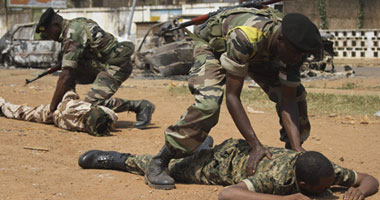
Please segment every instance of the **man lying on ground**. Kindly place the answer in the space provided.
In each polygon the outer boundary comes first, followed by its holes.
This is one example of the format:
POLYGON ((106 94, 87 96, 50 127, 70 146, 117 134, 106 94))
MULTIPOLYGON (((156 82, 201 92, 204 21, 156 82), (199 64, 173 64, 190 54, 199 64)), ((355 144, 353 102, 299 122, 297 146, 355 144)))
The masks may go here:
MULTIPOLYGON (((341 167, 331 162, 324 156, 320 153, 314 151, 300 152, 282 148, 268 147, 268 149, 272 155, 272 159, 264 158, 259 163, 256 172, 253 176, 247 177, 246 174, 245 166, 249 156, 250 147, 245 140, 237 139, 229 139, 211 149, 205 147, 213 145, 205 145, 190 157, 172 160, 169 165, 169 173, 177 182, 214 185, 232 185, 223 189, 219 195, 219 199, 284 199, 311 200, 305 195, 316 195, 324 193, 330 186, 335 185, 343 186, 349 189, 344 195, 344 200, 358 200, 377 192, 379 184, 377 179, 370 175, 341 167)), ((136 155, 111 151, 92 150, 85 153, 80 156, 78 162, 81 167, 85 169, 112 169, 124 171, 140 175, 144 175, 148 165, 153 155, 136 155)), ((210 143, 211 139, 209 135, 205 142, 210 143)))
POLYGON ((53 114, 53 118, 49 117, 50 109, 50 104, 46 105, 41 105, 37 107, 32 107, 20 105, 16 105, 6 101, 0 97, 0 115, 3 115, 8 118, 17 119, 28 121, 52 124, 60 128, 72 131, 77 131, 86 132, 92 135, 99 136, 109 135, 111 129, 118 119, 117 114, 109 108, 102 106, 95 106, 90 103, 79 100, 79 95, 72 91, 67 91, 62 100, 58 105, 53 114))

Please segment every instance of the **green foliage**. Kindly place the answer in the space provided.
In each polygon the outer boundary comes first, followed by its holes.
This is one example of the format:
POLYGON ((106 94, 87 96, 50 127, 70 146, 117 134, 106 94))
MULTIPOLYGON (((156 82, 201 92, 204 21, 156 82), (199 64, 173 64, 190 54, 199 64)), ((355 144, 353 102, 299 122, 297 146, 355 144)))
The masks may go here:
POLYGON ((380 98, 379 96, 371 95, 341 95, 321 93, 308 93, 307 99, 308 103, 308 107, 311 112, 315 114, 327 114, 331 113, 348 114, 366 114, 371 115, 377 111, 379 106, 380 98))
POLYGON ((319 5, 318 5, 320 17, 320 28, 323 29, 328 29, 327 15, 326 8, 326 0, 319 0, 319 5))
POLYGON ((359 8, 360 10, 358 16, 358 21, 357 25, 358 29, 362 29, 364 25, 364 0, 359 0, 359 4, 360 8, 359 8))
POLYGON ((351 82, 346 82, 348 83, 344 83, 341 87, 336 88, 339 89, 353 89, 358 87, 359 86, 355 83, 351 82))
POLYGON ((252 105, 256 108, 274 108, 275 105, 276 104, 269 100, 269 99, 265 92, 261 89, 260 88, 257 88, 253 89, 243 89, 242 93, 241 94, 241 99, 244 104, 247 104, 252 105))
POLYGON ((182 86, 170 87, 168 88, 170 89, 168 89, 171 94, 172 92, 172 95, 180 95, 189 94, 190 96, 190 92, 187 86, 183 85, 182 86))
MULTIPOLYGON (((374 95, 344 95, 334 94, 320 93, 308 92, 307 99, 309 113, 318 114, 328 114, 332 113, 356 115, 360 115, 364 114, 371 115, 377 111, 378 111, 380 104, 380 96, 374 95)), ((259 109, 266 110, 275 110, 275 103, 269 100, 268 96, 260 89, 244 88, 241 94, 241 99, 244 105, 249 105, 259 109)), ((186 86, 178 86, 169 88, 169 92, 173 95, 183 95, 187 94, 189 98, 193 98, 192 97, 186 86)), ((352 88, 358 86, 354 83, 350 83, 348 87, 352 88)))

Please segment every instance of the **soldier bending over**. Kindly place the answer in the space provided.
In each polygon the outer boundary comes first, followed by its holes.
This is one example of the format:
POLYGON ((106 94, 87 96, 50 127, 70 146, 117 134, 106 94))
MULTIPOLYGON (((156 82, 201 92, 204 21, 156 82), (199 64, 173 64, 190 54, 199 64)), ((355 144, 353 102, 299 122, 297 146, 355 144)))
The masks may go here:
POLYGON ((265 149, 257 137, 240 99, 245 77, 250 76, 259 85, 272 101, 276 103, 277 112, 282 126, 281 132, 281 140, 285 142, 285 147, 300 152, 305 151, 301 144, 309 137, 310 125, 307 114, 306 92, 300 80, 300 68, 307 54, 321 48, 321 37, 318 29, 306 16, 294 13, 288 14, 282 18, 282 14, 271 8, 259 10, 248 8, 238 8, 224 11, 210 18, 194 37, 194 64, 190 70, 189 89, 194 96, 195 101, 180 118, 177 123, 170 126, 165 130, 165 144, 160 151, 152 160, 147 170, 146 177, 150 187, 158 189, 171 189, 175 187, 175 180, 166 173, 170 159, 189 156, 202 142, 217 123, 225 91, 227 107, 237 128, 248 143, 252 151, 246 166, 247 175, 253 175, 258 162, 264 157, 271 157, 270 152, 265 149))
POLYGON ((148 101, 144 100, 129 100, 112 97, 121 85, 130 75, 132 71, 131 55, 134 53, 134 45, 130 42, 118 42, 116 38, 111 34, 106 32, 95 22, 86 18, 78 18, 70 20, 64 19, 51 8, 48 8, 42 15, 36 29, 36 33, 41 33, 41 37, 57 41, 62 44, 62 72, 59 77, 54 95, 50 105, 50 112, 53 113, 56 109, 58 104, 67 91, 75 89, 75 84, 88 84, 92 83, 92 87, 87 96, 85 101, 95 105, 101 105, 109 108, 116 112, 131 111, 136 112, 136 120, 135 127, 142 129, 146 127, 150 122, 154 109, 154 105, 148 101))

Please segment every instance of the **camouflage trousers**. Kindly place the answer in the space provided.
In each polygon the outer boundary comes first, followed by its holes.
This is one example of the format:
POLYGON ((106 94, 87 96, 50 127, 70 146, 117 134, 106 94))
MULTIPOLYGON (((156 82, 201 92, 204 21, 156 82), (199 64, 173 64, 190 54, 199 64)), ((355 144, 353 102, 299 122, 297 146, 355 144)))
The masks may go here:
MULTIPOLYGON (((76 93, 72 91, 67 91, 62 100, 58 105, 56 110, 53 114, 53 118, 48 118, 50 110, 50 104, 46 105, 41 105, 37 107, 31 107, 22 105, 18 105, 7 102, 6 103, 4 99, 0 98, 0 102, 1 112, 5 117, 9 118, 41 123, 52 124, 60 128, 72 131, 79 131, 86 132, 84 121, 87 119, 85 117, 89 110, 90 111, 92 106, 89 102, 79 101, 79 97, 76 93)), ((105 107, 102 107, 102 110, 108 114, 115 123, 119 117, 113 111, 105 107)))
MULTIPOLYGON (((217 124, 220 112, 220 107, 223 99, 225 83, 225 71, 221 66, 219 59, 214 55, 209 46, 199 41, 195 41, 194 55, 195 59, 194 64, 190 70, 190 76, 188 82, 189 88, 195 99, 195 103, 190 106, 175 125, 169 126, 165 131, 166 144, 171 146, 177 150, 177 156, 185 156, 189 154, 203 142, 211 129, 217 124)), ((279 107, 281 92, 281 86, 265 80, 266 77, 258 78, 263 74, 251 72, 249 74, 255 81, 256 79, 272 101, 276 102, 277 111, 279 111, 279 107)), ((304 141, 308 136, 310 128, 309 122, 307 117, 306 104, 306 93, 302 85, 298 88, 297 97, 297 101, 300 109, 301 127, 305 127, 302 133, 301 140, 304 141)), ((284 128, 281 132, 281 140, 288 142, 284 128)), ((271 75, 277 78, 276 83, 279 83, 278 71, 271 75)), ((271 64, 273 63, 263 63, 264 68, 271 64)), ((281 126, 282 122, 280 118, 281 126)))
POLYGON ((107 57, 105 62, 102 62, 96 59, 82 60, 80 61, 80 65, 85 66, 90 64, 89 68, 96 69, 99 73, 96 74, 96 77, 92 84, 92 87, 84 100, 94 105, 101 105, 109 108, 117 112, 121 112, 129 110, 128 101, 130 100, 112 97, 117 91, 123 82, 131 75, 133 67, 132 68, 131 58, 130 58, 134 50, 134 45, 130 42, 124 42, 122 43, 118 43, 115 48, 113 48, 107 57))
MULTIPOLYGON (((230 185, 238 183, 246 178, 245 171, 245 164, 248 156, 240 156, 243 155, 248 155, 249 146, 241 148, 242 144, 238 149, 237 147, 239 140, 230 139, 211 149, 207 149, 203 150, 185 158, 179 159, 172 159, 169 164, 169 170, 170 174, 177 182, 198 184, 217 185, 230 185)), ((128 172, 140 175, 144 175, 148 165, 153 156, 151 155, 130 155, 125 162, 125 165, 128 172)))

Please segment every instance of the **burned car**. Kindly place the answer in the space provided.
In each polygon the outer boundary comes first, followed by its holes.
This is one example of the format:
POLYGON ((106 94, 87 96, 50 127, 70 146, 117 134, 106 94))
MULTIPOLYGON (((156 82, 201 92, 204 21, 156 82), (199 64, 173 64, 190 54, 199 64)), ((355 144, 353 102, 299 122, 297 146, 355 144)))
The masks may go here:
POLYGON ((29 23, 27 24, 19 24, 15 25, 7 32, 4 35, 0 40, 0 63, 6 67, 8 66, 25 67, 42 68, 46 68, 58 65, 58 58, 61 48, 61 44, 57 42, 50 40, 41 40, 40 35, 35 33, 36 23, 29 23))
POLYGON ((164 77, 176 75, 187 75, 194 61, 193 54, 193 40, 187 35, 183 29, 170 32, 165 32, 165 30, 178 26, 180 17, 175 17, 175 18, 165 22, 159 23, 150 27, 141 42, 137 46, 135 54, 135 63, 137 68, 151 71, 156 76, 164 77))
POLYGON ((330 34, 321 34, 323 47, 322 45, 322 47, 319 51, 312 53, 308 56, 306 60, 303 64, 303 68, 302 69, 303 71, 311 69, 312 70, 326 71, 331 72, 335 72, 335 67, 333 62, 334 54, 333 43, 332 39, 334 38, 334 35, 330 34), (330 66, 330 68, 326 67, 330 66))

